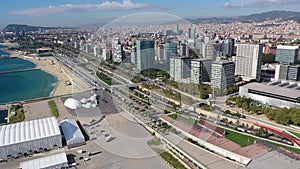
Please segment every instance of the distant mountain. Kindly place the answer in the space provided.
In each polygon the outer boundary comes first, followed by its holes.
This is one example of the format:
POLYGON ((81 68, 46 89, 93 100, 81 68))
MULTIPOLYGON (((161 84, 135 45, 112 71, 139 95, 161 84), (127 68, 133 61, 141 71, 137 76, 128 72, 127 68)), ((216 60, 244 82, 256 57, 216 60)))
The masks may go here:
POLYGON ((255 21, 256 22, 260 22, 264 21, 268 19, 273 19, 282 18, 282 20, 294 20, 300 23, 300 12, 286 11, 270 11, 268 12, 253 14, 244 16, 228 17, 217 17, 207 18, 187 19, 187 20, 194 24, 205 23, 223 23, 242 22, 247 23, 255 21))
POLYGON ((26 25, 14 24, 10 24, 6 26, 3 30, 3 32, 19 32, 23 30, 24 31, 37 31, 41 29, 43 30, 56 29, 62 29, 62 27, 49 27, 33 26, 26 25))

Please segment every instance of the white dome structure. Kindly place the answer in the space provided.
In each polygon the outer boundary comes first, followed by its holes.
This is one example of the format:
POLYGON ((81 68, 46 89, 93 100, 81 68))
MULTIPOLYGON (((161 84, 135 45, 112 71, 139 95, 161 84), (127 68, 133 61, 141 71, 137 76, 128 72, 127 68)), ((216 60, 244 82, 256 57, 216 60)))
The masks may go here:
POLYGON ((86 104, 87 103, 87 99, 86 98, 82 98, 80 102, 83 104, 86 104))
POLYGON ((65 106, 71 109, 78 109, 82 107, 81 103, 77 100, 72 98, 68 98, 64 103, 65 106))
POLYGON ((82 107, 87 108, 88 108, 88 109, 92 107, 92 104, 88 102, 87 104, 82 105, 82 107))

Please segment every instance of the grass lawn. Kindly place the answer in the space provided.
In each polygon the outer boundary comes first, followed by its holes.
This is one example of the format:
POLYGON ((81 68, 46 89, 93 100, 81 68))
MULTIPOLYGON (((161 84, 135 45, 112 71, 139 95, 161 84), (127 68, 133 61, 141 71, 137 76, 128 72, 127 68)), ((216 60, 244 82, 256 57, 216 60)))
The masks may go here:
MULTIPOLYGON (((254 142, 255 138, 242 134, 222 128, 223 129, 227 132, 226 133, 225 137, 230 140, 242 146, 243 147, 248 145, 248 137, 249 139, 249 145, 254 144, 254 142)), ((267 141, 267 142, 276 146, 281 147, 296 153, 299 154, 300 154, 300 149, 294 148, 287 146, 271 142, 267 141)))
POLYGON ((225 138, 226 138, 238 144, 243 147, 253 144, 254 144, 255 137, 254 139, 253 137, 242 134, 241 134, 237 132, 222 128, 222 129, 226 131, 226 133, 225 138))
POLYGON ((48 104, 52 113, 52 115, 56 117, 56 118, 60 116, 59 115, 57 107, 54 100, 50 100, 49 102, 48 100, 48 104))
POLYGON ((175 158, 169 153, 168 152, 164 152, 159 155, 164 159, 172 166, 177 169, 186 169, 184 165, 182 164, 175 158))
POLYGON ((97 74, 98 78, 107 84, 110 85, 112 84, 112 79, 105 74, 100 72, 95 73, 97 74))

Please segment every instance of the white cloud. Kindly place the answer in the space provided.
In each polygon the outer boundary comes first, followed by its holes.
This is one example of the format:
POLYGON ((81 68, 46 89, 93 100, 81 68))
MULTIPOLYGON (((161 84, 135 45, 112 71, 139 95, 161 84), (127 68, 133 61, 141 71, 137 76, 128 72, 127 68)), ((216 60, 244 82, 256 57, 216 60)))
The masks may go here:
POLYGON ((300 4, 300 0, 253 0, 247 3, 234 3, 226 2, 223 6, 227 8, 238 8, 255 7, 266 6, 283 5, 298 5, 300 4))
POLYGON ((21 15, 36 16, 41 15, 48 15, 60 13, 75 12, 90 12, 97 11, 112 10, 116 11, 129 10, 150 9, 155 10, 159 10, 164 8, 154 6, 152 5, 141 3, 137 3, 133 2, 130 0, 123 0, 123 2, 107 1, 105 1, 99 4, 81 4, 77 5, 69 4, 64 5, 54 6, 51 5, 47 7, 37 8, 28 9, 11 11, 10 13, 12 14, 21 15))

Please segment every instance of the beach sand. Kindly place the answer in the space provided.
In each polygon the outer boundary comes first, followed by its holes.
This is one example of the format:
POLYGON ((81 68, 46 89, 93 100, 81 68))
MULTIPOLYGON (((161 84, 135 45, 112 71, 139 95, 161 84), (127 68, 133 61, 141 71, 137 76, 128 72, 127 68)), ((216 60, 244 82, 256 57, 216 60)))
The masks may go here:
POLYGON ((39 68, 55 76, 58 80, 55 90, 52 94, 52 96, 58 96, 68 94, 76 93, 86 91, 92 89, 92 88, 75 75, 69 70, 54 59, 44 58, 40 58, 40 59, 36 57, 35 58, 22 55, 23 54, 18 52, 12 51, 8 51, 11 53, 11 57, 17 57, 25 59, 33 62, 38 66, 35 68, 39 68), (66 81, 70 82, 72 84, 67 86, 66 81))

